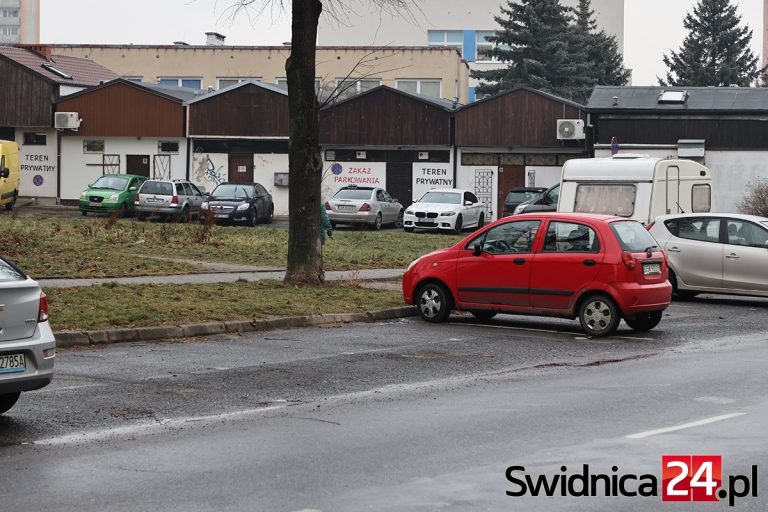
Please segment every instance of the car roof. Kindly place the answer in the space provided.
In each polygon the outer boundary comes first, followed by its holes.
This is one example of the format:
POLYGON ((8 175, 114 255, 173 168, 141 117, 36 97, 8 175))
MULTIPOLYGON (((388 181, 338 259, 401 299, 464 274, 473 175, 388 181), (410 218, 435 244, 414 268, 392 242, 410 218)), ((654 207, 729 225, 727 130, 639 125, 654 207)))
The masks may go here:
POLYGON ((350 185, 352 186, 345 186, 339 189, 340 190, 373 190, 376 188, 372 187, 366 187, 354 186, 350 185))
POLYGON ((768 222, 768 217, 764 217, 746 214, 736 213, 715 213, 710 212, 706 213, 695 213, 673 214, 663 215, 656 218, 655 221, 663 221, 671 219, 688 218, 711 218, 726 217, 744 220, 750 220, 756 222, 768 222))
POLYGON ((510 192, 537 192, 544 191, 547 189, 544 187, 515 187, 510 190, 510 192))
POLYGON ((555 220, 571 220, 575 221, 582 220, 587 220, 608 222, 621 221, 627 221, 638 222, 628 218, 602 214, 581 213, 559 212, 529 212, 503 218, 505 219, 513 219, 521 217, 540 217, 555 220))
POLYGON ((452 189, 444 188, 433 188, 424 193, 426 194, 428 192, 445 192, 460 193, 469 192, 468 190, 451 188, 452 189))

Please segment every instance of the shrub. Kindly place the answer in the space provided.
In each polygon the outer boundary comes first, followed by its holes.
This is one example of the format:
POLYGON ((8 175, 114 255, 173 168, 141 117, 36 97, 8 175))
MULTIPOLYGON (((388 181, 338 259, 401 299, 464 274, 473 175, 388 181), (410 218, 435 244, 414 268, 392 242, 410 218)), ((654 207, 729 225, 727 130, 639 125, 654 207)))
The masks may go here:
POLYGON ((757 178, 756 183, 748 182, 747 186, 747 190, 744 196, 737 206, 742 213, 759 216, 768 217, 768 180, 763 180, 757 178))

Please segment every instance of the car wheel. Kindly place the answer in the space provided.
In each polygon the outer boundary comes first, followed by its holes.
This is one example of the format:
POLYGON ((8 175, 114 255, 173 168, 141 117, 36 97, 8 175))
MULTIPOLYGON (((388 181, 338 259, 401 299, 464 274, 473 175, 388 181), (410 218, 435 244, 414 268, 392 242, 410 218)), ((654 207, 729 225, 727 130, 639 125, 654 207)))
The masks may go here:
POLYGON ((418 311, 422 319, 429 322, 436 323, 442 322, 446 320, 450 314, 451 308, 451 297, 449 292, 443 285, 436 283, 430 283, 421 287, 417 294, 417 303, 418 311))
POLYGON ((265 220, 265 223, 270 224, 273 222, 274 218, 274 207, 275 206, 271 205, 268 212, 267 216, 265 220))
POLYGON ((395 223, 395 228, 399 228, 403 227, 403 221, 404 213, 402 209, 398 212, 398 216, 395 223))
POLYGON ((605 295, 600 294, 590 296, 582 302, 579 312, 579 320, 584 331, 591 336, 606 336, 612 334, 617 328, 621 318, 619 310, 614 301, 605 295))
POLYGON ((12 200, 8 203, 5 206, 5 210, 8 211, 12 211, 15 205, 17 199, 18 193, 17 191, 14 191, 14 195, 12 200))
POLYGON ((181 223, 187 223, 190 221, 191 217, 190 211, 188 206, 184 206, 179 216, 178 221, 181 223))
POLYGON ((691 299, 698 295, 698 293, 685 290, 679 290, 676 276, 670 268, 669 273, 669 281, 672 286, 673 290, 673 294, 677 296, 680 300, 686 300, 691 299))
POLYGON ((119 208, 118 211, 118 216, 119 218, 123 218, 127 217, 127 206, 125 203, 121 203, 119 208))
POLYGON ((415 229, 414 227, 403 227, 404 231, 408 233, 413 233, 415 229))
POLYGON ((473 310, 471 311, 470 311, 472 315, 478 319, 483 320, 488 320, 496 316, 498 314, 497 313, 493 311, 481 310, 473 310))
POLYGON ((463 220, 461 215, 459 214, 456 220, 456 222, 453 231, 455 234, 459 234, 462 232, 463 226, 463 220))
POLYGON ((485 222, 484 215, 482 212, 479 217, 477 225, 477 229, 481 228, 483 227, 485 222))
POLYGON ((19 398, 21 393, 16 391, 15 393, 5 394, 0 395, 0 414, 4 413, 11 409, 15 404, 19 398))
POLYGON ((636 331, 649 331, 658 325, 662 318, 663 312, 661 311, 654 311, 650 312, 641 313, 632 318, 625 318, 625 323, 631 328, 636 331))
POLYGON ((382 224, 382 216, 381 212, 379 212, 376 217, 373 224, 369 225, 370 229, 377 231, 381 230, 382 224))
POLYGON ((258 223, 258 211, 254 206, 252 213, 249 218, 249 224, 251 227, 255 227, 258 223))

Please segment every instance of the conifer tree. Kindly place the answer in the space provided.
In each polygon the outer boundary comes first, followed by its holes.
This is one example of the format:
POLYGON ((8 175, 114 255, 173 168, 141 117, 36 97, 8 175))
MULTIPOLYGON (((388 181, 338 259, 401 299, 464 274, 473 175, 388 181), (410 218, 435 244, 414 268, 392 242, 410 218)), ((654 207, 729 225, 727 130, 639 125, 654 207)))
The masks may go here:
POLYGON ((740 26, 741 20, 730 0, 699 0, 692 13, 687 13, 683 23, 688 34, 678 52, 670 51, 670 55, 665 54, 663 60, 668 69, 665 79, 658 78, 660 86, 727 86, 731 85, 746 86, 754 85, 762 78, 765 68, 759 68, 758 60, 749 47, 753 32, 745 26, 740 26))

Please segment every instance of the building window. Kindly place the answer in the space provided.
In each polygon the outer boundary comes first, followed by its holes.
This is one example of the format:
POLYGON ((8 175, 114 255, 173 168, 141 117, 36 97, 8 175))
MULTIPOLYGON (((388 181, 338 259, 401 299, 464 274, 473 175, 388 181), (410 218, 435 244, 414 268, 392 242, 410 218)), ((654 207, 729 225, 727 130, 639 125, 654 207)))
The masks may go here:
POLYGON ((124 76, 123 78, 128 81, 136 83, 140 83, 143 82, 143 77, 141 76, 124 76))
POLYGON ((158 141, 158 152, 163 153, 179 153, 179 141, 158 141))
POLYGON ((225 78, 217 78, 218 86, 219 90, 236 85, 240 83, 252 81, 262 81, 261 77, 227 77, 225 78))
POLYGON ((495 44, 489 41, 488 38, 494 35, 494 31, 476 31, 476 40, 477 50, 476 61, 481 62, 494 62, 499 60, 490 55, 491 50, 493 50, 495 44))
POLYGON ((176 87, 180 87, 196 89, 202 89, 202 79, 198 78, 180 78, 162 77, 164 78, 159 78, 158 83, 161 85, 176 87))
POLYGON ((455 48, 462 54, 463 52, 463 43, 464 35, 463 31, 457 30, 430 30, 428 33, 428 42, 429 46, 447 46, 455 48))
POLYGON ((419 94, 436 98, 441 98, 441 80, 396 80, 396 88, 402 91, 412 93, 419 94))
MULTIPOLYGON (((276 86, 287 91, 288 87, 287 78, 276 78, 276 86)), ((315 78, 315 88, 316 92, 320 91, 322 87, 322 80, 319 78, 315 78)))
POLYGON ((352 96, 356 94, 370 90, 381 85, 381 79, 371 79, 337 78, 335 82, 337 94, 339 99, 344 99, 352 96))
POLYGON ((83 153, 104 153, 105 149, 105 140, 83 140, 83 153))
POLYGON ((19 10, 17 9, 4 9, 0 10, 0 17, 7 18, 18 18, 19 16, 19 10))
POLYGON ((7 26, 3 27, 0 27, 0 35, 12 35, 14 36, 19 35, 19 28, 15 26, 7 26))
POLYGON ((41 146, 47 145, 47 137, 45 133, 24 132, 24 140, 23 145, 43 145, 41 146))

